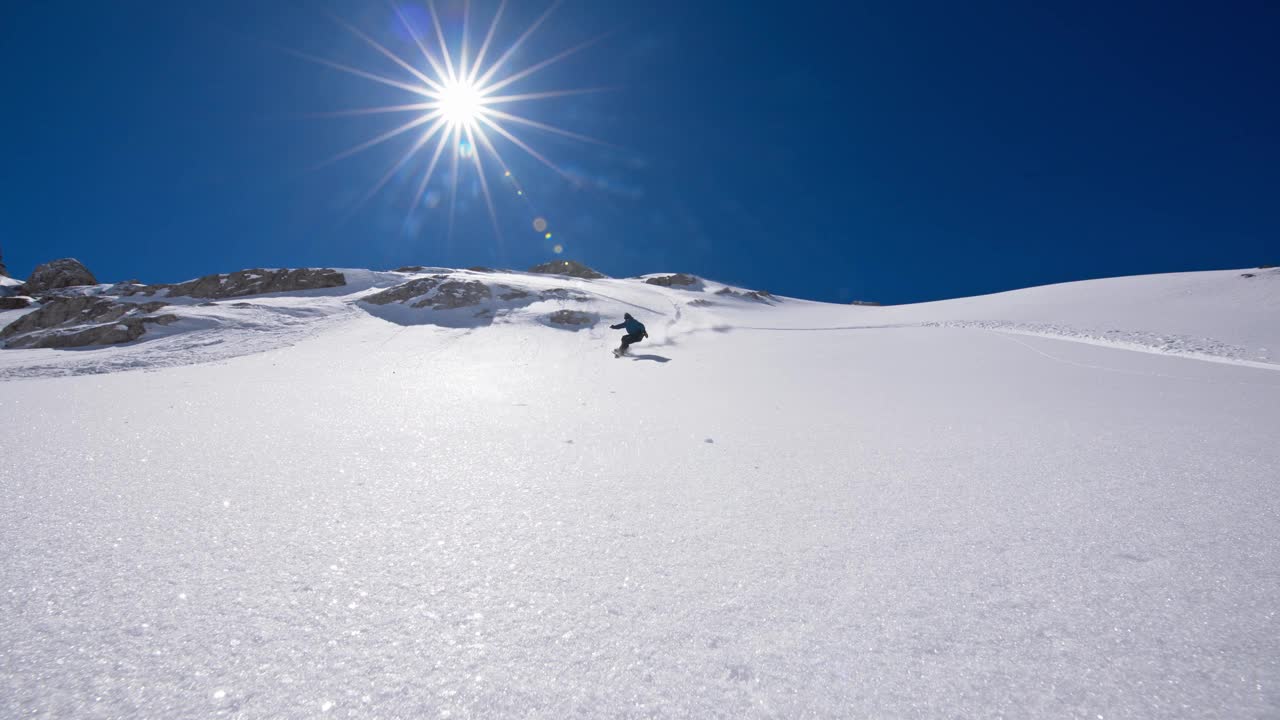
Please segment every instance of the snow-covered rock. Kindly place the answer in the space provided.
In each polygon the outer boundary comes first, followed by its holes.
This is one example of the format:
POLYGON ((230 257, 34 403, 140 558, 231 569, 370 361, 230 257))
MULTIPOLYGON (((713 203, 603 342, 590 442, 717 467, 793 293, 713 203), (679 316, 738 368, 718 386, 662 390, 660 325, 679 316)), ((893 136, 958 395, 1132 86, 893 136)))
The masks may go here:
POLYGON ((138 339, 145 333, 148 325, 170 323, 178 319, 173 314, 153 315, 156 311, 166 306, 162 301, 140 304, 114 301, 103 298, 80 295, 80 296, 46 298, 36 310, 23 315, 0 330, 0 337, 6 349, 23 348, 69 348, 124 343, 138 339))
POLYGON ((677 273, 669 275, 647 276, 644 281, 648 284, 666 287, 673 287, 685 289, 699 289, 702 285, 701 279, 695 276, 684 273, 677 273))
POLYGON ((560 275, 585 279, 601 279, 607 276, 587 266, 572 260, 555 260, 529 268, 531 273, 560 275))
POLYGON ((336 270, 324 268, 299 268, 295 269, 246 269, 227 274, 214 274, 176 284, 166 284, 139 286, 122 286, 119 291, 124 294, 153 296, 158 294, 167 297, 188 297, 202 299, 217 299, 276 293, 295 292, 333 288, 345 285, 347 280, 342 273, 336 270))
POLYGON ((562 287, 548 287, 536 282, 531 285, 525 275, 469 270, 435 274, 416 278, 384 290, 362 296, 359 301, 366 310, 384 319, 401 324, 434 324, 449 327, 473 327, 490 324, 497 319, 539 303, 571 301, 584 302, 590 296, 584 292, 562 287))
POLYGON ((414 308, 428 308, 440 310, 449 310, 477 306, 492 298, 493 294, 488 285, 477 280, 453 279, 447 275, 436 275, 428 277, 415 279, 398 286, 362 298, 363 302, 375 305, 386 305, 392 303, 407 305, 414 308))
POLYGON ((47 291, 70 287, 96 285, 97 281, 91 272, 78 260, 71 258, 63 258, 36 266, 23 285, 23 294, 36 295, 47 291))
POLYGON ((576 330, 587 328, 597 323, 600 318, 595 314, 574 310, 562 309, 551 313, 545 317, 550 325, 576 330))
POLYGON ((744 290, 728 287, 724 287, 716 291, 716 295, 730 298, 753 301, 768 304, 775 302, 779 299, 767 291, 748 290, 744 290))

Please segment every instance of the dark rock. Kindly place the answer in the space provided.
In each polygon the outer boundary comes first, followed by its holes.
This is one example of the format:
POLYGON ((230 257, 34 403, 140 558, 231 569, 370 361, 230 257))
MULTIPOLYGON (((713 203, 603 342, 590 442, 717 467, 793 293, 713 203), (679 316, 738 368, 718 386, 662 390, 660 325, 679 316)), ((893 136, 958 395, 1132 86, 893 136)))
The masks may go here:
POLYGON ((394 272, 407 273, 412 273, 421 272, 425 270, 425 266, 415 265, 413 266, 403 266, 395 269, 394 272))
POLYGON ((5 340, 5 348, 62 348, 121 343, 135 340, 142 336, 148 324, 167 324, 178 319, 173 315, 153 316, 149 314, 167 305, 161 301, 140 304, 121 302, 90 296, 50 297, 40 308, 19 318, 0 331, 0 340, 5 340))
POLYGON ((700 298, 688 302, 687 305, 697 307, 707 307, 717 305, 713 301, 702 298, 700 298))
POLYGON ((138 294, 147 287, 136 279, 132 279, 115 283, 104 290, 102 294, 113 296, 126 296, 138 294))
POLYGON ((26 296, 12 296, 10 297, 0 297, 0 310, 10 310, 23 309, 30 306, 33 302, 33 298, 26 296))
POLYGON ((1256 273, 1243 273, 1242 272, 1241 277, 1246 278, 1251 278, 1256 277, 1256 273))
POLYGON ((862 306, 881 306, 881 303, 874 301, 857 300, 850 302, 851 305, 862 306))
POLYGON ((540 292, 540 297, 545 300, 562 300, 584 302, 590 299, 586 294, 565 288, 551 288, 540 292))
POLYGON ((665 287, 695 287, 700 285, 701 281, 695 276, 684 273, 677 273, 669 276, 653 277, 645 279, 645 283, 665 287))
POLYGON ((22 287, 23 293, 32 295, 56 289, 97 284, 97 280, 87 268, 77 260, 70 258, 63 258, 37 266, 22 287))
MULTIPOLYGON (((471 280, 450 280, 441 284, 433 298, 429 302, 430 306, 436 309, 453 309, 477 305, 492 298, 492 293, 489 287, 482 282, 471 280)), ((422 300, 415 307, 422 307, 428 304, 428 300, 422 300)))
POLYGON ((497 272, 492 268, 484 266, 473 266, 466 269, 472 272, 483 273, 492 273, 497 272))
POLYGON ((730 288, 726 287, 716 292, 716 295, 748 300, 765 303, 770 303, 777 300, 768 291, 746 291, 740 292, 730 288))
POLYGON ((430 293, 444 281, 448 276, 436 275, 431 277, 415 279, 383 291, 366 296, 360 301, 376 305, 384 305, 392 303, 403 303, 407 301, 430 293))
POLYGON ((563 275, 586 279, 595 279, 606 278, 607 276, 578 262, 570 260, 550 261, 530 268, 529 272, 543 274, 550 274, 563 275))
POLYGON ((416 308, 428 308, 446 310, 477 305, 492 298, 492 293, 489 287, 480 281, 451 279, 443 274, 430 277, 415 279, 384 291, 367 296, 361 301, 379 306, 397 302, 403 304, 416 299, 410 306, 416 308))
POLYGON ((4 263, 3 258, 2 252, 0 252, 0 277, 8 277, 9 275, 6 267, 4 263))
POLYGON ((248 269, 226 274, 214 274, 177 284, 168 284, 140 286, 125 290, 124 295, 141 294, 151 296, 166 289, 169 297, 188 297, 200 299, 217 299, 285 292, 293 292, 338 287, 346 284, 345 276, 336 270, 321 268, 301 268, 297 269, 248 269))
POLYGON ((571 310, 558 310, 546 316, 547 321, 551 324, 577 330, 592 326, 598 321, 598 317, 594 314, 571 310))

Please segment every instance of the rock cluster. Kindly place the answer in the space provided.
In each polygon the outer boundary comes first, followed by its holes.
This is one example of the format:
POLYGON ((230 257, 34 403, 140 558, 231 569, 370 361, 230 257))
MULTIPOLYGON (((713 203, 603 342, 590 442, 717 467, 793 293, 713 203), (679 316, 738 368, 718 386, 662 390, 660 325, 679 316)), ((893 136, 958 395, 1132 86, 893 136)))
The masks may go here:
POLYGON ((408 304, 412 307, 446 310, 478 305, 492 298, 492 292, 488 286, 480 281, 454 279, 445 274, 416 279, 363 298, 363 302, 378 305, 386 305, 392 303, 408 304))
POLYGON ((586 279, 597 279, 606 278, 607 276, 587 266, 572 260, 558 260, 541 264, 530 268, 529 272, 543 274, 554 274, 586 279))
POLYGON ((71 258, 63 258, 37 266, 21 287, 23 294, 34 295, 52 290, 70 287, 96 285, 97 281, 93 274, 80 262, 71 258))
POLYGON ((700 280, 695 276, 684 273, 677 273, 672 275, 648 278, 644 281, 648 284, 666 287, 695 287, 700 285, 700 280))
POLYGON ((481 281, 440 274, 412 280, 363 298, 362 302, 375 305, 404 304, 410 307, 440 310, 450 310, 481 305, 497 299, 503 303, 512 303, 524 305, 541 300, 587 300, 584 294, 565 288, 550 288, 537 293, 498 284, 491 285, 481 281))
POLYGON ((82 295, 76 296, 47 298, 38 309, 23 316, 0 331, 0 336, 5 348, 64 348, 123 343, 135 340, 143 335, 150 324, 168 324, 178 319, 173 314, 153 315, 167 303, 153 302, 138 304, 82 295))
POLYGON ((546 321, 553 325, 560 326, 570 329, 577 330, 594 325, 598 320, 597 316, 593 314, 574 310, 567 310, 561 309, 546 316, 546 321))
POLYGON ((738 291, 731 288, 725 287, 715 293, 716 295, 765 303, 771 303, 776 301, 777 299, 767 291, 757 291, 753 290, 743 291, 738 291))
POLYGON ((127 286, 120 285, 122 294, 152 296, 167 290, 167 297, 188 297, 202 299, 219 299, 264 294, 322 289, 342 286, 346 284, 345 276, 336 270, 324 268, 300 268, 296 269, 248 269, 226 274, 215 274, 176 284, 166 284, 127 286))

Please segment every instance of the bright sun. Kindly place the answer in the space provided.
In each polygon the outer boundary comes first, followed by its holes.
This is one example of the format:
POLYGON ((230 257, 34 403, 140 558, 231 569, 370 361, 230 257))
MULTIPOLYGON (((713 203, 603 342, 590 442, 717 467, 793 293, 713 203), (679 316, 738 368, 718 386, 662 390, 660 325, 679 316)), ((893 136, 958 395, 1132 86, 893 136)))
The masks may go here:
POLYGON ((464 127, 472 127, 481 115, 484 95, 473 85, 464 81, 448 82, 436 95, 439 110, 443 118, 454 128, 464 127))
POLYGON ((367 80, 408 92, 413 102, 329 113, 356 116, 409 113, 412 119, 330 158, 323 165, 364 151, 412 131, 417 136, 361 201, 367 200, 414 158, 423 157, 426 164, 409 207, 419 207, 438 165, 448 163, 450 234, 458 189, 459 166, 465 162, 473 166, 496 233, 501 236, 484 165, 496 166, 508 186, 521 198, 526 194, 494 143, 499 137, 575 184, 580 182, 514 133, 513 125, 591 143, 608 145, 602 141, 503 110, 531 102, 597 92, 604 88, 587 88, 530 92, 499 92, 597 43, 604 36, 596 37, 515 72, 504 69, 520 48, 561 2, 556 0, 504 51, 493 45, 507 0, 501 2, 477 51, 471 48, 469 2, 464 3, 460 40, 452 52, 433 2, 427 1, 431 24, 420 32, 396 4, 391 7, 426 63, 410 62, 341 18, 330 17, 409 75, 401 80, 292 50, 294 55, 367 80), (498 57, 489 60, 491 48, 498 57))

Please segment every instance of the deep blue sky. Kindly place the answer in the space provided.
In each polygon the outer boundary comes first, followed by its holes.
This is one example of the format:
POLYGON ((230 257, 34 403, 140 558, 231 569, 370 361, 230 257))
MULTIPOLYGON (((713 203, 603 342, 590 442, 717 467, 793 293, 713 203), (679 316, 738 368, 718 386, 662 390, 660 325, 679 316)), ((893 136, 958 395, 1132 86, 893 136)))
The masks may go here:
MULTIPOLYGON (((398 176, 364 205, 355 205, 410 141, 402 138, 317 170, 315 164, 414 116, 315 117, 325 111, 414 101, 408 94, 293 57, 287 47, 407 81, 403 72, 325 15, 331 10, 420 66, 413 42, 384 2, 262 2, 258 0, 6 2, 0 27, 3 105, 0 115, 0 250, 15 276, 52 257, 77 256, 104 280, 173 281, 251 266, 531 265, 554 257, 552 247, 613 275, 678 270, 814 300, 908 302, 1100 276, 1248 266, 1280 259, 1280 6, 1273 2, 1034 3, 926 1, 755 3, 738 0, 567 0, 507 66, 519 69, 607 31, 603 41, 509 88, 521 92, 610 85, 607 93, 547 100, 518 109, 529 117, 610 142, 614 147, 586 144, 514 125, 518 135, 582 183, 578 188, 504 140, 497 147, 527 193, 527 204, 493 162, 488 176, 502 233, 494 234, 473 170, 461 172, 454 234, 447 233, 447 167, 430 186, 437 206, 409 208, 418 176, 398 176), (536 215, 548 219, 552 241, 530 227, 536 215)), ((496 37, 508 45, 546 6, 543 2, 513 0, 496 37)), ((474 1, 473 51, 497 1, 474 1)), ((438 1, 453 39, 461 2, 438 1)), ((421 174, 426 156, 405 167, 421 174)))

